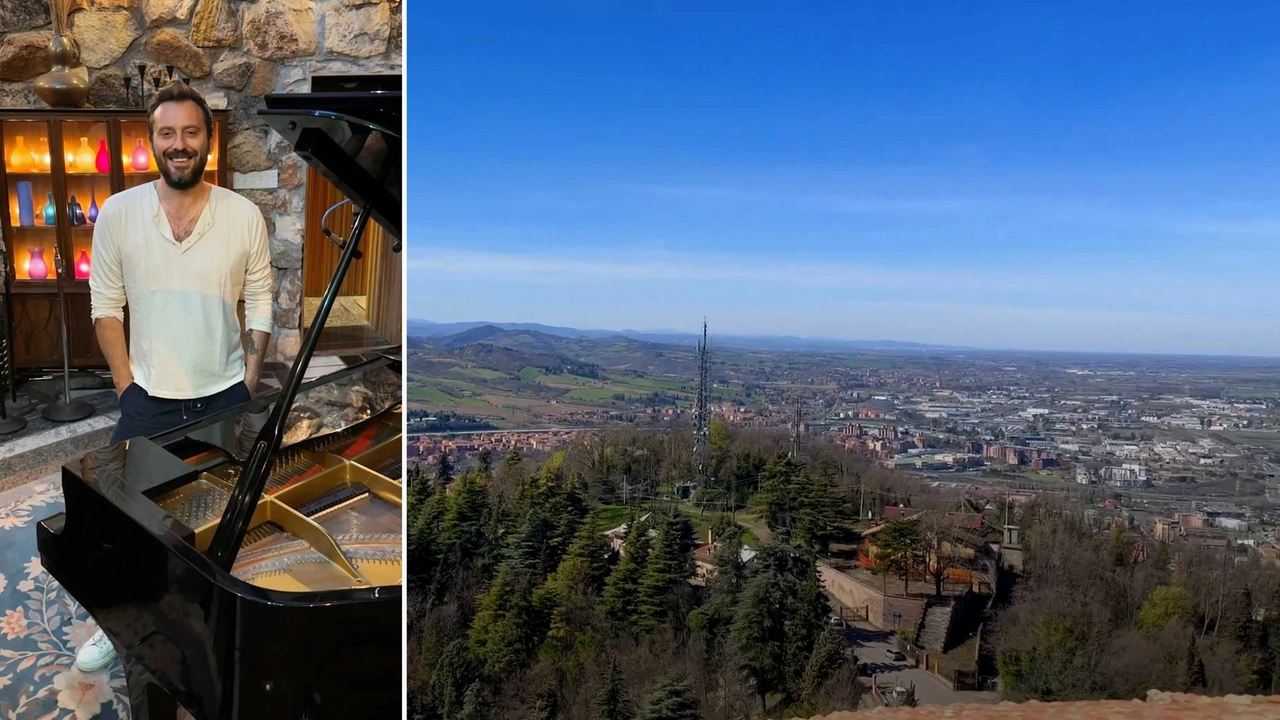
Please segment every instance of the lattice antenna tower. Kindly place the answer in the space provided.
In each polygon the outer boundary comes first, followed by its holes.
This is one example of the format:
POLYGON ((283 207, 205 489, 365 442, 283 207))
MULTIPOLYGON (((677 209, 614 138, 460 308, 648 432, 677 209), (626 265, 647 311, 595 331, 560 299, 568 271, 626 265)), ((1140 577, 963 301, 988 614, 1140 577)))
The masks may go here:
POLYGON ((709 392, 709 350, 707 338, 707 325, 704 317, 702 338, 698 345, 698 388, 695 403, 695 475, 701 488, 706 488, 707 452, 708 454, 710 415, 708 406, 709 392))
POLYGON ((797 396, 794 414, 791 424, 791 457, 799 461, 800 455, 800 444, 803 404, 803 400, 797 396))

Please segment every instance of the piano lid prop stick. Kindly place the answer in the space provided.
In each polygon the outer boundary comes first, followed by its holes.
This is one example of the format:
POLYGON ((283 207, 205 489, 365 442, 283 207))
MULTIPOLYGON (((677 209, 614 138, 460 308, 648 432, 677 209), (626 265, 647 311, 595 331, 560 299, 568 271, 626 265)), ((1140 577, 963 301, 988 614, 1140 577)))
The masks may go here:
POLYGON ((337 267, 311 326, 295 359, 293 367, 267 422, 259 434, 211 541, 208 556, 221 570, 230 572, 243 541, 271 471, 275 453, 281 444, 288 415, 322 331, 326 323, 361 237, 372 213, 370 205, 364 205, 354 219, 350 236, 345 245, 337 267))

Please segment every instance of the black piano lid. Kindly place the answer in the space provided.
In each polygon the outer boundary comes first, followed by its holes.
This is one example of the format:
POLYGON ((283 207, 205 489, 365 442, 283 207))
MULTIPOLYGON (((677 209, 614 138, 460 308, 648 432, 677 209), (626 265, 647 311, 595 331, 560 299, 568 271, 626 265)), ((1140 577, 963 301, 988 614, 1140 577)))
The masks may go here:
POLYGON ((397 240, 401 240, 402 185, 402 93, 395 91, 366 92, 278 93, 264 96, 266 108, 258 111, 272 129, 286 139, 300 156, 358 206, 369 207, 373 218, 397 240))

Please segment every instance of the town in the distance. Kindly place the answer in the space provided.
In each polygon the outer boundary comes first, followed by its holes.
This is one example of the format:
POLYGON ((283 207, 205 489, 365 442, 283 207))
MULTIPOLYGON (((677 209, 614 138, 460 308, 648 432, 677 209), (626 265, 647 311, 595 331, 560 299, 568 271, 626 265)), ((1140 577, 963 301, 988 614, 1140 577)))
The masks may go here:
POLYGON ((705 717, 756 715, 795 717, 877 706, 1149 697, 1174 692, 1245 696, 1272 693, 1280 686, 1280 358, 1026 352, 863 342, 684 334, 594 331, 526 324, 409 322, 408 458, 422 508, 409 521, 421 539, 418 566, 433 569, 432 587, 410 642, 427 643, 423 630, 459 622, 459 607, 479 607, 468 626, 450 628, 460 645, 419 653, 409 679, 418 703, 472 702, 529 714, 549 702, 596 708, 655 652, 684 668, 705 717), (473 597, 440 577, 443 567, 497 575, 473 597), (438 686, 450 647, 472 659, 471 681, 438 686), (449 558, 464 513, 476 512, 469 556, 449 558), (533 594, 532 606, 517 608, 497 596, 521 588, 533 594), (576 507, 571 527, 545 510, 576 507), (597 566, 588 548, 598 544, 609 557, 597 566), (554 697, 539 684, 552 676, 560 683, 554 697), (533 689, 503 696, 505 686, 533 689))

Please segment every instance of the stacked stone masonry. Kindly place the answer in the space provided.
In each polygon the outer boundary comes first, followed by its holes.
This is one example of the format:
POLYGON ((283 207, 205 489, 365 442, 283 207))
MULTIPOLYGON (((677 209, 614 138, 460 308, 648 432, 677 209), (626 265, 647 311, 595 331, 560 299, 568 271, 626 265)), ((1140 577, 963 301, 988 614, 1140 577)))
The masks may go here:
MULTIPOLYGON (((295 356, 300 344, 306 165, 257 115, 266 93, 309 91, 311 74, 370 73, 401 73, 403 68, 401 0, 79 0, 69 19, 70 34, 77 39, 91 87, 88 106, 98 108, 128 107, 124 78, 137 76, 137 63, 148 63, 158 71, 172 64, 217 108, 229 109, 228 159, 232 187, 256 203, 267 220, 276 275, 275 329, 270 350, 272 359, 287 361, 295 356)), ((46 0, 0 0, 0 107, 45 107, 34 91, 32 80, 50 69, 46 49, 53 30, 46 0)))

